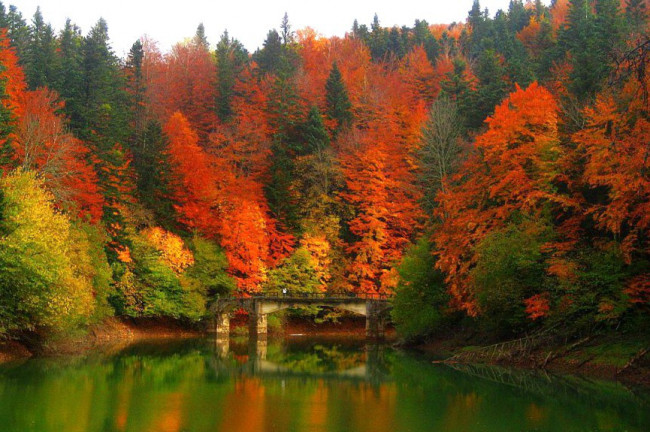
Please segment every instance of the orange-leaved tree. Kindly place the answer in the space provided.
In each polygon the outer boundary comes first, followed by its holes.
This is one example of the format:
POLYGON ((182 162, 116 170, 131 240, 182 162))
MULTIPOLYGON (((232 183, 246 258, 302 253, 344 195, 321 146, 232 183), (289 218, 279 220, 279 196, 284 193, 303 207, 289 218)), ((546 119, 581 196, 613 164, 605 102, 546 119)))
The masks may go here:
POLYGON ((218 230, 218 222, 215 216, 215 210, 217 203, 217 192, 213 170, 211 168, 210 159, 198 145, 198 136, 182 113, 176 112, 170 118, 164 127, 164 131, 169 140, 168 152, 170 161, 172 184, 172 198, 176 203, 176 208, 180 216, 181 222, 191 229, 195 229, 210 237, 216 237, 218 230))
POLYGON ((7 30, 0 27, 0 168, 11 168, 16 164, 13 163, 13 150, 11 147, 11 142, 14 136, 14 130, 16 123, 16 119, 20 117, 22 107, 19 103, 26 89, 25 77, 22 69, 18 64, 18 60, 14 48, 10 47, 10 43, 7 37, 7 30))
POLYGON ((595 222, 606 238, 613 239, 619 244, 624 260, 632 271, 624 292, 633 304, 650 306, 650 273, 641 265, 647 258, 650 251, 650 125, 647 101, 643 97, 643 89, 648 87, 650 77, 641 75, 627 80, 616 97, 608 90, 599 94, 593 106, 585 109, 586 126, 571 137, 577 146, 575 160, 582 161, 581 184, 589 193, 585 200, 587 205, 586 212, 595 222))
POLYGON ((216 78, 216 66, 211 54, 204 45, 192 41, 175 45, 170 53, 162 58, 153 45, 149 44, 145 47, 145 58, 143 69, 148 97, 153 105, 149 109, 158 114, 161 121, 177 112, 182 113, 189 122, 198 135, 201 145, 205 143, 216 122, 216 112, 214 108, 214 82, 216 78))
POLYGON ((235 279, 240 292, 249 293, 259 291, 265 279, 267 269, 290 253, 293 238, 282 234, 271 216, 264 194, 264 181, 269 169, 270 144, 268 120, 265 110, 269 81, 265 79, 259 80, 251 74, 255 64, 244 70, 235 86, 236 94, 232 101, 233 119, 211 135, 208 149, 214 164, 214 176, 219 193, 219 237, 229 262, 229 271, 235 279))
POLYGON ((23 71, 18 63, 18 59, 6 36, 6 32, 3 28, 0 32, 0 80, 3 84, 4 94, 1 101, 4 112, 8 114, 8 118, 1 118, 2 126, 9 133, 4 136, 0 136, 0 165, 7 169, 19 166, 39 172, 42 176, 45 184, 56 198, 58 204, 77 212, 81 216, 96 222, 101 218, 104 200, 99 190, 97 176, 90 163, 89 150, 83 143, 66 130, 65 118, 58 112, 64 107, 56 93, 45 88, 27 92, 23 71))
POLYGON ((3 83, 4 91, 4 95, 2 95, 2 103, 4 107, 12 111, 14 115, 18 117, 22 114, 20 102, 21 97, 26 90, 25 76, 14 48, 10 46, 10 42, 7 36, 7 29, 0 28, 0 79, 3 83))
POLYGON ((59 102, 57 94, 45 88, 24 93, 20 101, 22 114, 18 121, 13 144, 15 160, 24 168, 35 170, 41 174, 47 187, 52 191, 58 203, 75 211, 82 217, 89 217, 92 222, 98 222, 102 215, 104 200, 99 190, 97 176, 89 161, 89 150, 83 143, 67 131, 64 119, 57 111, 64 105, 59 102))
POLYGON ((348 252, 352 255, 348 273, 348 281, 353 289, 366 293, 391 293, 397 281, 394 265, 401 259, 404 250, 420 227, 423 214, 418 202, 421 194, 416 184, 412 156, 417 146, 419 131, 426 116, 425 102, 421 98, 417 86, 404 84, 398 71, 386 71, 381 67, 373 65, 367 69, 369 86, 355 108, 358 130, 341 138, 338 147, 346 188, 341 196, 356 209, 356 216, 349 223, 350 230, 358 239, 349 245, 348 252))
POLYGON ((621 241, 623 252, 629 262, 634 251, 650 252, 650 242, 648 238, 650 230, 650 122, 638 111, 629 106, 622 112, 611 95, 604 94, 599 97, 593 107, 585 109, 586 127, 573 135, 573 140, 578 146, 578 150, 585 161, 584 166, 583 181, 592 188, 601 188, 606 191, 606 198, 594 204, 587 210, 594 218, 598 227, 612 234, 621 241))
POLYGON ((370 134, 361 137, 357 150, 349 149, 342 157, 342 169, 345 176, 346 190, 340 195, 356 209, 356 217, 349 222, 350 231, 359 238, 349 246, 348 250, 352 255, 352 261, 348 271, 348 279, 353 289, 365 293, 391 293, 397 281, 392 267, 399 261, 405 248, 419 228, 422 214, 418 202, 419 195, 405 159, 407 153, 395 137, 382 137, 370 134))
POLYGON ((497 107, 493 116, 487 119, 488 130, 476 139, 474 151, 460 169, 449 187, 438 196, 439 206, 435 212, 442 222, 433 237, 439 254, 437 266, 446 273, 453 305, 471 315, 479 314, 477 302, 468 277, 477 259, 475 247, 489 234, 506 226, 515 213, 537 216, 548 210, 559 212, 574 205, 573 201, 558 192, 556 186, 559 174, 557 164, 562 152, 558 136, 558 108, 555 98, 544 88, 533 82, 526 90, 518 88, 497 107))

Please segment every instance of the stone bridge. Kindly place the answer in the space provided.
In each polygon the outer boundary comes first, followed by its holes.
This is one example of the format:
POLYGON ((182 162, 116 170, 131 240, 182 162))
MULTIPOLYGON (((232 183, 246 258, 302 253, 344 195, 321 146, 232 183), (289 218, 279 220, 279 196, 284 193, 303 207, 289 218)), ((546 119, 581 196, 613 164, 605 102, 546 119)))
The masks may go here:
POLYGON ((215 330, 218 338, 229 337, 230 316, 235 310, 244 309, 249 314, 249 335, 264 339, 267 335, 267 315, 285 309, 303 306, 331 307, 351 312, 366 317, 366 336, 370 339, 381 339, 384 335, 385 326, 391 304, 388 297, 383 295, 332 294, 316 293, 291 293, 285 294, 266 293, 263 295, 244 298, 223 298, 218 300, 214 307, 216 322, 215 330))

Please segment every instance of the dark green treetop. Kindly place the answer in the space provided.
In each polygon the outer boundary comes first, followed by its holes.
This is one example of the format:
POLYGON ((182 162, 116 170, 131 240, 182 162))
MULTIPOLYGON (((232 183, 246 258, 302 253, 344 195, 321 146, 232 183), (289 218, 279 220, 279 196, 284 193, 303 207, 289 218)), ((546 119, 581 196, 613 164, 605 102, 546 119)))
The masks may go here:
POLYGON ((353 120, 351 109, 351 105, 345 85, 343 81, 341 73, 336 62, 332 66, 330 73, 325 85, 326 97, 326 115, 331 119, 337 121, 337 126, 333 132, 334 136, 341 130, 350 126, 353 120))

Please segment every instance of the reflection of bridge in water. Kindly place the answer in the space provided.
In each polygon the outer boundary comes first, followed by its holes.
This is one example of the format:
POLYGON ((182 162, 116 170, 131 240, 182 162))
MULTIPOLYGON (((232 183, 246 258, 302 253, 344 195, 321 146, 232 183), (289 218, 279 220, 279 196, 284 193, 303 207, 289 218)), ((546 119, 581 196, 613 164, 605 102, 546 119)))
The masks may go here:
POLYGON ((391 380, 384 358, 384 347, 376 344, 365 345, 365 361, 343 370, 310 370, 303 368, 297 369, 285 364, 277 363, 267 359, 268 343, 265 339, 251 338, 248 344, 248 360, 233 369, 233 358, 231 354, 229 338, 216 338, 216 355, 213 359, 212 366, 214 371, 219 375, 241 374, 269 378, 286 379, 290 378, 297 379, 324 379, 340 381, 368 382, 373 384, 377 384, 391 380))
POLYGON ((229 336, 230 316, 234 311, 242 309, 248 313, 249 319, 249 335, 261 338, 266 338, 267 332, 267 318, 269 314, 285 309, 304 306, 331 307, 361 315, 366 317, 366 336, 370 339, 381 339, 384 335, 385 326, 391 304, 388 297, 383 295, 307 293, 291 293, 287 294, 273 293, 265 293, 264 295, 245 298, 239 298, 235 297, 219 299, 215 304, 213 308, 216 320, 215 329, 218 340, 229 336))

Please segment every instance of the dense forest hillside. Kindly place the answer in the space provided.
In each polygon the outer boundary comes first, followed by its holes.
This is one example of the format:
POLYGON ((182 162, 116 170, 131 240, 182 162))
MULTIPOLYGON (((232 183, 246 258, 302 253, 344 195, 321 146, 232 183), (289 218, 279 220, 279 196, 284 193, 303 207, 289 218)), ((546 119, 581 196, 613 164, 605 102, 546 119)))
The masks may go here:
POLYGON ((346 37, 321 37, 312 29, 293 30, 286 13, 278 29, 270 30, 261 48, 252 53, 225 31, 219 41, 207 41, 202 23, 193 37, 166 50, 147 38, 135 41, 126 59, 117 58, 111 47, 108 24, 102 19, 85 33, 69 19, 58 34, 39 12, 27 19, 13 6, 0 5, 0 336, 15 336, 27 331, 43 334, 85 326, 109 316, 170 317, 199 322, 217 296, 282 290, 396 294, 393 318, 404 337, 417 338, 460 320, 469 320, 504 337, 563 322, 577 332, 600 327, 639 328, 650 321, 650 229, 649 2, 642 0, 554 0, 549 7, 538 1, 511 0, 509 10, 491 14, 475 1, 464 24, 434 25, 419 19, 410 27, 383 28, 376 15, 369 26, 355 21, 346 37))

